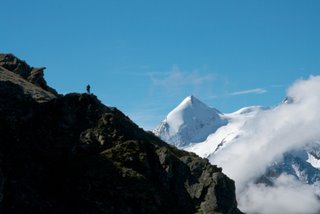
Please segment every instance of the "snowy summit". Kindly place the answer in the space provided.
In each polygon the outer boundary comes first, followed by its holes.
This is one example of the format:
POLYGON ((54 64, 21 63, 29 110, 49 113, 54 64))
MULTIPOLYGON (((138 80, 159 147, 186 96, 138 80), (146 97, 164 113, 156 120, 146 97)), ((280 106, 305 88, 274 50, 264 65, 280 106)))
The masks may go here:
POLYGON ((217 110, 217 109, 209 107, 193 96, 188 96, 174 109, 170 112, 167 116, 153 132, 158 136, 161 136, 162 139, 178 147, 184 147, 190 145, 190 143, 194 143, 204 141, 209 134, 214 132, 220 127, 227 124, 226 120, 222 118, 222 113, 217 110))
MULTIPOLYGON (((296 107, 294 93, 291 93, 277 106, 273 108, 268 108, 260 106, 250 106, 242 108, 232 113, 228 113, 224 114, 213 108, 209 107, 194 97, 190 96, 184 99, 182 103, 169 113, 165 120, 154 130, 155 134, 165 141, 190 152, 193 152, 202 157, 207 158, 213 164, 217 164, 234 177, 238 187, 239 193, 245 189, 247 181, 243 182, 242 175, 246 176, 254 164, 259 162, 259 157, 264 158, 266 154, 265 149, 269 147, 262 144, 268 140, 268 145, 271 144, 270 149, 272 153, 285 143, 296 139, 298 135, 293 138, 286 133, 293 133, 297 130, 287 125, 289 122, 283 122, 289 118, 293 118, 290 110, 296 107), (278 142, 274 135, 279 135, 279 132, 287 128, 291 130, 281 135, 278 142), (278 127, 283 124, 282 130, 278 127), (248 169, 245 173, 241 171, 248 169)), ((281 185, 276 182, 284 177, 296 180, 295 188, 305 185, 319 198, 320 193, 319 189, 320 185, 320 141, 318 137, 311 141, 308 137, 305 144, 294 148, 290 147, 280 152, 275 158, 271 159, 263 166, 256 167, 253 171, 253 182, 265 185, 281 185)), ((240 197, 244 210, 250 210, 251 202, 247 207, 240 197)), ((311 123, 308 118, 302 117, 299 120, 311 123)), ((271 195, 274 195, 276 190, 271 188, 271 195)), ((311 118, 315 118, 317 109, 311 118)), ((300 124, 294 118, 293 122, 300 124)), ((254 193, 251 198, 257 198, 254 193)), ((299 105, 306 105, 302 101, 299 105)), ((287 185, 280 188, 287 189, 287 185)), ((313 102, 310 107, 314 107, 313 102)), ((258 184, 255 188, 259 188, 258 184)), ((284 202, 280 200, 280 204, 284 202)))

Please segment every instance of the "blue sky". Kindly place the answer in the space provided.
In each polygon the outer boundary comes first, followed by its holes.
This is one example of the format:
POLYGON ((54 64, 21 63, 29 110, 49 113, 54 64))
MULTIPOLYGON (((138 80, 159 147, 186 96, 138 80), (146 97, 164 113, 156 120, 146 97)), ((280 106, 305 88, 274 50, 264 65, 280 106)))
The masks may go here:
POLYGON ((153 128, 185 97, 192 94, 209 105, 217 108, 223 112, 230 112, 249 105, 273 106, 280 102, 285 95, 287 87, 296 80, 320 73, 320 1, 316 0, 265 0, 201 0, 197 1, 185 0, 158 1, 152 0, 93 0, 89 1, 61 0, 11 0, 1 2, 0 52, 15 54, 33 66, 47 66, 45 76, 49 84, 61 93, 76 92, 84 92, 87 83, 91 84, 92 90, 105 104, 117 107, 145 129, 153 128))

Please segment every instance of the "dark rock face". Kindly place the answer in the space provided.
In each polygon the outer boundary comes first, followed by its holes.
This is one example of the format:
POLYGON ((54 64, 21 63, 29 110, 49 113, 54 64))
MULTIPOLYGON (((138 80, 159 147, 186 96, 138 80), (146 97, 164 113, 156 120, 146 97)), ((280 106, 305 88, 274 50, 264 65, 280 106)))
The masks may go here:
MULTIPOLYGON (((194 154, 179 150, 168 145, 150 133, 145 132, 136 125, 127 117, 115 108, 106 107, 93 95, 75 93, 57 97, 44 102, 39 102, 31 95, 25 92, 23 86, 9 81, 0 81, 0 213, 242 213, 237 209, 234 182, 222 173, 220 168, 209 164, 206 159, 202 159, 194 154)), ((1 76, 7 74, 0 71, 1 76)))
POLYGON ((26 62, 21 60, 12 54, 0 54, 0 67, 2 67, 20 76, 24 79, 35 85, 40 87, 45 90, 50 92, 58 96, 57 91, 48 86, 44 78, 44 73, 45 67, 39 68, 34 68, 29 66, 26 62))

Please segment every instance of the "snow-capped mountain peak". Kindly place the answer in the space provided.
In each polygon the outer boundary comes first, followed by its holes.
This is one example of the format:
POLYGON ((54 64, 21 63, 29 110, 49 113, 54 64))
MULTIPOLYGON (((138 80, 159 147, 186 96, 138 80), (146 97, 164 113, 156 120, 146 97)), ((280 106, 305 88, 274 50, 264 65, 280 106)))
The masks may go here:
POLYGON ((166 119, 167 122, 171 124, 172 131, 179 131, 182 125, 190 125, 190 123, 194 122, 197 120, 200 122, 207 119, 210 114, 213 118, 218 118, 221 113, 217 110, 209 107, 193 96, 188 96, 173 110, 169 113, 166 119))
POLYGON ((183 147, 193 143, 204 141, 208 135, 227 123, 227 121, 222 118, 222 113, 217 110, 217 109, 209 107, 194 96, 188 96, 174 109, 168 114, 168 115, 154 131, 155 134, 159 136, 164 140, 170 143, 179 147, 183 147))
MULTIPOLYGON (((174 112, 180 111, 184 111, 189 108, 193 108, 195 110, 208 110, 208 109, 212 110, 213 109, 209 107, 194 96, 192 95, 187 97, 174 109, 174 110, 169 113, 169 115, 174 112)), ((215 109, 218 113, 220 113, 219 111, 215 109)))
MULTIPOLYGON (((216 155, 223 154, 231 147, 236 144, 242 139, 251 134, 248 130, 247 124, 260 118, 264 113, 271 109, 260 106, 251 106, 242 108, 232 113, 224 114, 213 108, 209 107, 193 96, 188 96, 175 108, 168 115, 154 131, 154 133, 165 141, 176 146, 197 154, 202 157, 208 158, 210 162, 215 160, 216 155)), ((318 189, 320 185, 320 141, 315 141, 302 148, 284 153, 282 160, 275 161, 268 167, 266 171, 257 182, 265 182, 271 186, 272 180, 284 173, 292 176, 304 184, 312 185, 318 189)), ((280 105, 293 103, 293 98, 287 97, 280 105)))

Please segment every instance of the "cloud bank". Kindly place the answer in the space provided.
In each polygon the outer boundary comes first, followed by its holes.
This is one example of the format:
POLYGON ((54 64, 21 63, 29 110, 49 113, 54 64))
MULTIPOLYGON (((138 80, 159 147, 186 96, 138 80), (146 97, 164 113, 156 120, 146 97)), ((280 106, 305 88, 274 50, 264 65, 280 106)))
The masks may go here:
POLYGON ((318 213, 319 209, 319 200, 315 196, 313 187, 299 182, 293 177, 288 175, 282 175, 276 179, 273 187, 268 187, 263 184, 250 184, 247 189, 243 192, 238 202, 246 213, 256 213, 271 214, 275 213, 284 214, 307 214, 318 213))
POLYGON ((213 163, 222 166, 225 173, 236 181, 238 199, 240 207, 244 212, 255 213, 319 213, 320 209, 320 204, 317 200, 314 189, 309 186, 300 184, 293 179, 285 175, 277 179, 274 187, 268 187, 261 185, 254 184, 255 179, 263 174, 268 166, 274 161, 281 159, 283 153, 296 148, 300 148, 309 143, 320 139, 320 76, 312 76, 307 80, 300 80, 295 83, 288 89, 287 96, 293 99, 293 103, 280 105, 275 108, 262 112, 244 126, 243 135, 209 159, 213 163))

